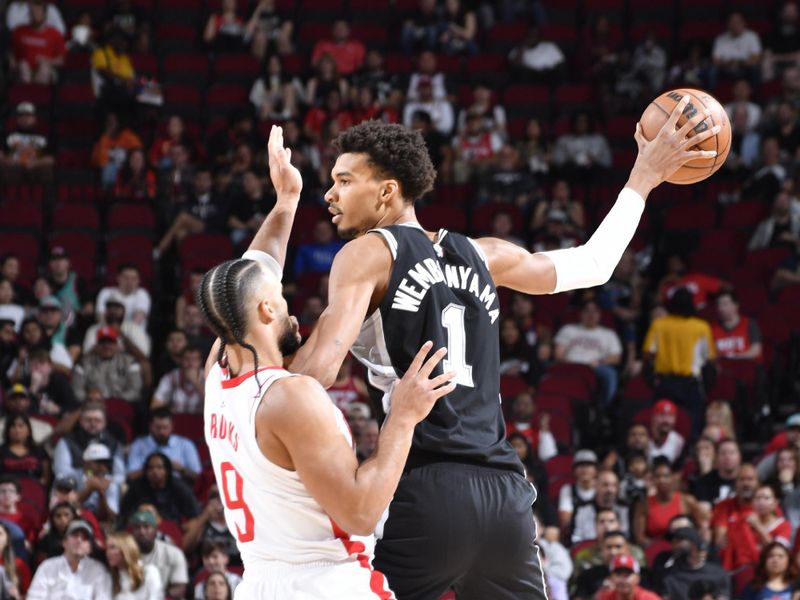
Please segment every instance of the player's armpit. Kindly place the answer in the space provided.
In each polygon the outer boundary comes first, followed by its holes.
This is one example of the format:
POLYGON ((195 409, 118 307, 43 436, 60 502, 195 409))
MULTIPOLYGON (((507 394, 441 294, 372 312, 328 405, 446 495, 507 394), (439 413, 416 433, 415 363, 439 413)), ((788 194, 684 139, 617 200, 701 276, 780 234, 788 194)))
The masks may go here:
POLYGON ((267 458, 286 468, 286 458, 280 456, 280 444, 284 448, 293 467, 310 493, 328 515, 349 534, 370 534, 391 496, 391 491, 382 499, 380 493, 368 494, 357 485, 356 474, 359 466, 354 452, 337 426, 334 412, 336 409, 318 383, 307 377, 284 378, 275 383, 257 411, 256 420, 256 432, 259 445, 267 458))
POLYGON ((362 323, 367 316, 376 289, 386 286, 391 267, 391 254, 379 235, 365 235, 346 244, 335 257, 330 274, 329 283, 328 303, 307 341, 300 349, 289 367, 292 372, 309 375, 318 381, 326 388, 333 384, 339 369, 350 348, 358 337, 362 323))
POLYGON ((489 269, 496 286, 506 287, 528 294, 549 294, 555 289, 556 281, 556 273, 554 264, 550 259, 539 253, 532 253, 517 245, 498 238, 481 238, 476 240, 487 258, 489 269))

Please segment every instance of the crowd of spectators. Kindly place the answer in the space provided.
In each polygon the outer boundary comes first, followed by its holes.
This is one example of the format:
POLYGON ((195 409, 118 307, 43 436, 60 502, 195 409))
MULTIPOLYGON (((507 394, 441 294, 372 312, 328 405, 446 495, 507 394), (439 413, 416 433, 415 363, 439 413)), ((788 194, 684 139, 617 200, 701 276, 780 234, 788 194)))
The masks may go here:
MULTIPOLYGON (((543 1, 418 0, 360 15, 358 10, 303 11, 276 0, 210 2, 201 10, 166 6, 162 22, 148 1, 114 0, 101 10, 84 10, 82 3, 14 0, 6 7, 4 80, 10 91, 0 157, 0 212, 12 193, 42 195, 46 222, 56 224, 57 202, 93 203, 99 222, 81 226, 107 265, 66 234, 37 241, 46 254, 37 273, 28 253, 0 242, 0 381, 2 389, 0 469, 0 598, 231 598, 243 570, 202 440, 203 361, 213 343, 193 296, 206 267, 244 249, 275 201, 266 166, 264 131, 278 122, 305 183, 287 267, 287 293, 305 335, 326 306, 328 270, 341 244, 323 210, 338 133, 365 118, 402 123, 421 132, 438 172, 436 192, 418 202, 421 224, 501 237, 532 250, 568 247, 585 241, 608 208, 633 162, 633 123, 648 101, 667 87, 707 88, 724 103, 734 132, 727 164, 705 185, 658 190, 649 201, 645 220, 607 285, 573 294, 536 298, 503 291, 500 333, 502 394, 509 438, 540 494, 534 507, 551 598, 792 599, 800 567, 800 408, 796 306, 800 288, 800 11, 796 2, 703 3, 703 36, 684 2, 608 2, 602 12, 581 1, 570 11, 543 1), (65 90, 84 85, 89 90, 71 111, 65 90), (137 220, 112 227, 112 213, 122 207, 137 220), (116 235, 134 235, 134 248, 113 246, 116 235), (92 198, 71 198, 71 183, 92 191, 92 198), (216 105, 211 92, 233 93, 216 105), (166 20, 193 17, 175 28, 166 20)), ((361 366, 347 360, 328 393, 350 422, 360 461, 375 451, 379 428, 361 366)))

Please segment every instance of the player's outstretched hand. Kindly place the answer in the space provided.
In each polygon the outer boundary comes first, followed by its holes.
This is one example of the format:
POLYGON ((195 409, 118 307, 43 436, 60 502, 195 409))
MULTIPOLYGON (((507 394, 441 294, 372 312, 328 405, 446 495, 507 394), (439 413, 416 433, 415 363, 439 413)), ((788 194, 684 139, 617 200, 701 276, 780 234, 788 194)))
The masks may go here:
POLYGON ((457 373, 451 371, 432 378, 430 376, 433 370, 443 358, 447 352, 446 348, 441 348, 425 360, 434 344, 429 341, 424 344, 411 363, 403 378, 395 385, 391 398, 391 414, 396 418, 407 419, 415 425, 424 419, 429 413, 438 399, 454 390, 456 385, 453 379, 457 373))
POLYGON ((654 139, 649 142, 643 135, 641 124, 637 123, 634 136, 638 146, 638 155, 631 175, 646 175, 652 188, 664 181, 688 161, 700 158, 712 158, 716 156, 716 151, 691 150, 695 145, 717 134, 720 129, 719 125, 707 129, 691 137, 687 135, 710 115, 706 112, 699 111, 678 129, 677 123, 689 100, 688 94, 678 102, 671 114, 654 139))
POLYGON ((270 177, 279 200, 287 196, 295 202, 299 201, 299 195, 302 189, 302 178, 298 169, 290 163, 291 155, 291 150, 284 147, 283 132, 280 126, 273 125, 271 129, 268 144, 268 157, 270 177))

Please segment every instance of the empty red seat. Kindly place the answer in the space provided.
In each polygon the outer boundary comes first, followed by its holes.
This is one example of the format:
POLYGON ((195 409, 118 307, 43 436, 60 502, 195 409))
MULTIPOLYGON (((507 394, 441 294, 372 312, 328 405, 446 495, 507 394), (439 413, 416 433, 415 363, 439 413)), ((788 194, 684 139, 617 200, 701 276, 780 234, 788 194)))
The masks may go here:
POLYGON ((14 84, 8 92, 7 102, 12 106, 24 101, 33 103, 38 108, 48 107, 52 98, 52 90, 51 86, 32 84, 14 84))
POLYGON ((218 56, 214 62, 214 76, 217 81, 243 80, 249 83, 253 81, 259 76, 260 70, 259 62, 255 57, 250 54, 234 53, 236 54, 222 54, 218 56))
POLYGON ((714 208, 706 205, 696 204, 684 204, 669 207, 666 214, 664 226, 667 231, 681 231, 709 229, 715 227, 716 216, 714 208))
POLYGON ((100 219, 97 211, 92 205, 86 204, 70 204, 56 206, 53 212, 52 225, 53 229, 57 230, 70 229, 85 229, 95 231, 100 230, 100 219))
POLYGON ((108 213, 107 226, 108 231, 118 233, 130 230, 145 230, 151 232, 155 230, 156 221, 155 216, 151 208, 147 205, 136 203, 123 203, 112 206, 108 213))
POLYGON ((184 272, 188 272, 195 268, 203 268, 208 269, 233 257, 233 248, 230 240, 226 235, 220 234, 202 233, 187 236, 180 244, 179 249, 180 263, 184 272))
POLYGON ((765 281, 770 278, 780 264, 790 255, 790 250, 783 248, 764 248, 750 251, 745 255, 744 267, 750 269, 755 273, 759 275, 760 280, 765 281))
POLYGON ((394 54, 390 53, 385 57, 384 65, 387 72, 391 74, 409 74, 412 70, 412 65, 411 61, 407 56, 400 54, 394 54))
POLYGON ((165 79, 172 80, 184 80, 190 78, 198 82, 204 82, 208 74, 208 59, 206 54, 197 52, 199 53, 172 53, 164 57, 163 62, 163 71, 165 79))
POLYGON ((47 508, 46 501, 46 493, 44 488, 39 480, 29 477, 21 477, 18 479, 21 489, 21 499, 35 508, 40 512, 45 513, 47 508))
POLYGON ((565 362, 557 362, 550 365, 547 369, 547 374, 558 377, 576 378, 582 380, 592 389, 596 388, 597 384, 597 379, 594 369, 589 365, 565 362))
POLYGON ((653 397, 654 393, 652 389, 643 376, 637 376, 628 380, 623 391, 623 395, 625 398, 638 399, 648 399, 653 397))
POLYGON ((587 105, 591 103, 593 98, 592 87, 586 84, 566 84, 555 87, 554 102, 560 109, 587 105))
POLYGON ((39 234, 42 230, 43 222, 43 214, 41 208, 35 204, 26 202, 6 202, 0 205, 0 228, 7 230, 29 230, 33 233, 39 234))
POLYGON ((78 83, 66 83, 60 86, 57 96, 58 105, 69 104, 80 104, 84 106, 90 105, 94 102, 95 98, 91 85, 78 83))
POLYGON ((552 413, 556 412, 564 415, 567 419, 571 419, 574 413, 573 406, 569 398, 560 395, 537 392, 534 401, 537 413, 552 413))
POLYGON ((734 228, 746 228, 751 231, 766 215, 769 211, 769 205, 756 201, 742 201, 725 207, 722 217, 722 226, 734 228))
POLYGON ((551 501, 557 504, 560 490, 563 485, 571 484, 573 480, 572 469, 573 459, 572 455, 558 455, 551 458, 544 463, 545 470, 548 478, 548 494, 551 501))
POLYGON ((588 402, 591 400, 592 392, 591 388, 583 381, 567 377, 547 375, 540 380, 538 390, 542 393, 561 395, 578 402, 588 402))
POLYGON ((218 84, 212 86, 208 91, 206 95, 206 106, 210 108, 214 108, 227 110, 231 108, 246 105, 248 101, 248 92, 245 87, 231 84, 218 84))
MULTIPOLYGON (((39 254, 39 243, 36 236, 31 233, 16 231, 3 231, 0 235, 0 256, 7 254, 14 254, 19 258, 20 264, 20 276, 24 284, 29 283, 35 278, 39 254)), ((0 223, 3 223, 1 215, 0 217, 0 223)))
POLYGON ((131 60, 133 64, 135 73, 139 76, 144 76, 150 78, 157 78, 159 72, 157 58, 152 54, 146 53, 136 53, 131 55, 131 60))
POLYGON ((364 43, 367 47, 380 46, 386 43, 387 39, 387 29, 381 24, 363 23, 353 23, 351 31, 351 37, 364 43))
POLYGON ((491 232, 492 222, 496 215, 500 213, 507 213, 511 218, 514 233, 521 233, 525 227, 525 221, 524 216, 520 208, 516 205, 504 203, 488 203, 477 207, 472 213, 471 221, 473 225, 472 230, 479 233, 486 233, 491 232))
POLYGON ((548 87, 544 85, 526 84, 515 84, 507 87, 504 96, 504 102, 506 105, 523 104, 534 104, 545 105, 549 103, 550 93, 548 87))
POLYGON ((516 396, 528 391, 531 387, 523 378, 516 375, 501 375, 500 380, 500 394, 503 399, 510 404, 516 396))
POLYGON ((61 246, 65 248, 71 260, 78 256, 82 256, 89 259, 93 262, 96 256, 97 242, 93 234, 82 232, 68 232, 50 236, 49 247, 61 246))

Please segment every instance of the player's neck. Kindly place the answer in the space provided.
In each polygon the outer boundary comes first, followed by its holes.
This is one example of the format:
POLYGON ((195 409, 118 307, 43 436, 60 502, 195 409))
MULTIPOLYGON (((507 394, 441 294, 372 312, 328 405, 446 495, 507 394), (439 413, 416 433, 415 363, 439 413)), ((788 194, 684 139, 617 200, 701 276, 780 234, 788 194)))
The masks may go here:
MULTIPOLYGON (((229 370, 232 375, 237 376, 254 370, 256 365, 255 358, 250 350, 240 345, 232 345, 227 347, 226 351, 228 362, 229 370)), ((283 358, 278 348, 276 343, 265 343, 261 340, 253 340, 247 339, 246 341, 254 347, 258 356, 258 367, 279 366, 283 365, 283 358)))
POLYGON ((377 228, 408 223, 418 223, 417 217, 414 208, 414 204, 404 202, 401 209, 389 211, 373 228, 377 228))

